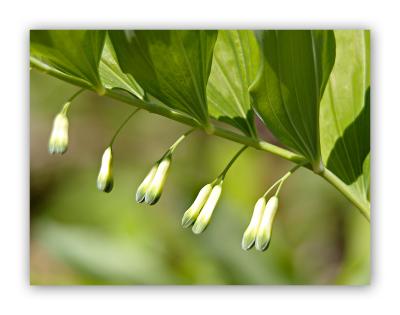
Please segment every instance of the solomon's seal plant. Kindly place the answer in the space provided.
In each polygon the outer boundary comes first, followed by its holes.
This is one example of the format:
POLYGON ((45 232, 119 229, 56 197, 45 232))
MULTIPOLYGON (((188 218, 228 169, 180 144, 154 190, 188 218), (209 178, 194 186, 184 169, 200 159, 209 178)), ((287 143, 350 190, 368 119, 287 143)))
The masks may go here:
POLYGON ((119 127, 103 154, 96 185, 100 191, 110 192, 114 183, 112 174, 113 142, 125 124, 140 109, 163 116, 189 126, 190 130, 181 136, 152 167, 136 191, 136 202, 154 205, 160 199, 172 161, 174 150, 195 129, 238 143, 243 146, 215 180, 203 186, 194 202, 183 215, 182 226, 198 234, 205 230, 221 195, 223 182, 230 167, 246 147, 274 154, 295 164, 294 168, 274 183, 255 204, 253 213, 242 239, 242 248, 247 251, 254 246, 262 252, 270 246, 273 222, 278 208, 279 191, 290 175, 300 167, 306 168, 332 185, 352 203, 369 222, 370 216, 369 190, 370 148, 369 130, 370 126, 370 57, 369 32, 360 30, 268 30, 262 31, 240 30, 145 30, 106 31, 31 31, 30 63, 32 67, 81 88, 68 100, 54 121, 49 143, 49 153, 63 154, 68 148, 68 111, 73 100, 85 89, 132 105, 136 108, 119 127), (268 128, 278 141, 279 146, 268 142, 258 136, 261 126, 268 128))

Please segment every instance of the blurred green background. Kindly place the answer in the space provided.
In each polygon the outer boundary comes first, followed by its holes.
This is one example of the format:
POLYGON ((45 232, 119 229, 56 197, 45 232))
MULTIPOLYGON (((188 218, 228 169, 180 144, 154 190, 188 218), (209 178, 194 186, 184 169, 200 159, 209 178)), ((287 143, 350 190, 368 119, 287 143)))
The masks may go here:
POLYGON ((114 144, 114 190, 109 194, 97 191, 96 180, 102 154, 118 126, 134 108, 86 91, 73 102, 69 115, 70 125, 70 147, 64 156, 50 156, 46 148, 54 117, 68 98, 79 89, 32 69, 30 77, 30 154, 30 282, 37 285, 126 284, 343 284, 362 285, 370 282, 370 225, 348 201, 326 182, 306 170, 300 169, 283 185, 270 248, 265 252, 241 250, 241 238, 249 222, 255 202, 271 184, 291 168, 291 163, 264 152, 248 148, 232 167, 225 180, 222 195, 208 229, 198 236, 182 228, 180 223, 183 213, 191 204, 201 187, 215 178, 234 154, 241 146, 223 139, 207 136, 200 131, 193 133, 175 151, 172 167, 161 199, 154 207, 135 203, 136 189, 152 166, 172 143, 189 128, 168 119, 141 111, 129 122, 114 144))

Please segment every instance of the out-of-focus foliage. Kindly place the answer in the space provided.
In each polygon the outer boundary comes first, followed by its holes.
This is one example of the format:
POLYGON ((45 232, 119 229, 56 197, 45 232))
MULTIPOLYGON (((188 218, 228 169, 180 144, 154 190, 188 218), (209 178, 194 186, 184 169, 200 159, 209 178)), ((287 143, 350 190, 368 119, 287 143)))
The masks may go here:
POLYGON ((141 110, 130 122, 115 142, 113 152, 114 161, 115 189, 109 194, 97 192, 96 179, 102 153, 119 124, 132 111, 132 107, 86 92, 73 102, 70 113, 70 148, 64 156, 50 156, 47 152, 47 144, 53 116, 77 88, 32 70, 31 79, 31 284, 301 284, 364 284, 369 282, 369 224, 340 193, 307 170, 300 170, 288 180, 282 190, 270 247, 267 252, 246 252, 241 249, 241 237, 249 222, 254 204, 267 187, 291 168, 291 164, 264 152, 248 149, 237 161, 226 178, 222 195, 209 227, 202 235, 194 235, 180 226, 181 217, 201 187, 217 175, 240 146, 231 142, 196 132, 177 149, 162 199, 153 208, 135 203, 135 191, 150 167, 187 127, 141 110))

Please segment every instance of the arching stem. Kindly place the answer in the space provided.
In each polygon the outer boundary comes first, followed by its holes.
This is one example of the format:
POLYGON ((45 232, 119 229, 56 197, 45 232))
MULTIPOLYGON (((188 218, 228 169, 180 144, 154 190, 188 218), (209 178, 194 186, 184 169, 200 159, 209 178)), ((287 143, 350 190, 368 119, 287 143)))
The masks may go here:
POLYGON ((127 123, 140 109, 141 108, 138 108, 134 110, 123 122, 114 134, 110 142, 110 145, 109 145, 111 148, 116 138, 120 132, 127 123))
POLYGON ((221 173, 218 177, 217 179, 220 179, 218 180, 223 181, 227 173, 232 165, 241 154, 244 150, 248 148, 248 146, 243 146, 233 157, 221 173))

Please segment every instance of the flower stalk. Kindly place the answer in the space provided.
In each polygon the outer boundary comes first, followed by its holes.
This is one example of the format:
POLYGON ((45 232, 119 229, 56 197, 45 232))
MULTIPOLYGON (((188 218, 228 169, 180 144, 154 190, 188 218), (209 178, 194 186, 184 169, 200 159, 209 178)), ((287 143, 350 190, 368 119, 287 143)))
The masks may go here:
POLYGON ((172 155, 175 150, 180 143, 191 133, 196 129, 192 128, 186 132, 175 141, 164 154, 161 159, 157 161, 145 178, 139 186, 136 192, 136 201, 139 203, 145 202, 149 205, 153 205, 157 203, 161 196, 167 177, 168 173, 172 160, 172 155))
POLYGON ((109 145, 106 149, 103 154, 102 159, 100 170, 97 179, 97 186, 98 190, 108 193, 113 189, 114 183, 112 167, 113 162, 112 147, 116 138, 123 128, 127 123, 140 109, 136 109, 126 118, 114 134, 111 140, 109 145))
POLYGON ((272 227, 276 213, 278 209, 278 197, 283 184, 301 165, 297 165, 279 179, 266 191, 262 197, 258 199, 254 208, 252 217, 248 226, 243 235, 242 242, 242 250, 250 250, 255 245, 256 249, 260 251, 264 251, 269 247, 272 231, 272 227), (267 202, 266 199, 268 195, 275 187, 278 187, 274 195, 267 202))
POLYGON ((193 233, 198 234, 202 233, 206 229, 210 222, 212 215, 220 197, 222 192, 222 185, 225 177, 228 171, 232 165, 241 154, 248 146, 244 146, 237 152, 224 169, 216 179, 212 182, 206 185, 201 189, 192 205, 189 208, 184 214, 182 220, 182 225, 185 229, 193 225, 192 229, 193 233))

